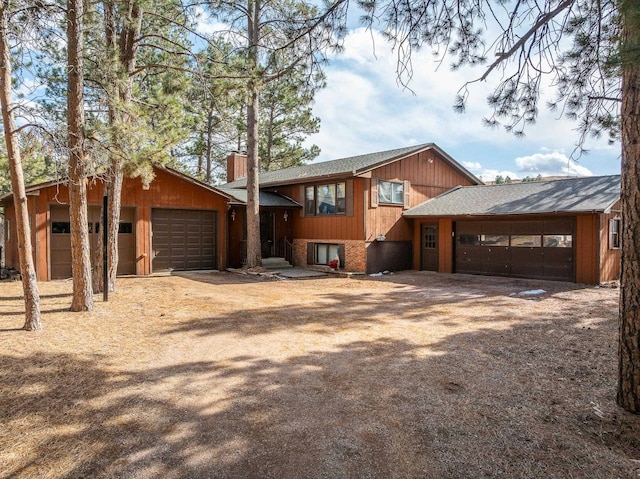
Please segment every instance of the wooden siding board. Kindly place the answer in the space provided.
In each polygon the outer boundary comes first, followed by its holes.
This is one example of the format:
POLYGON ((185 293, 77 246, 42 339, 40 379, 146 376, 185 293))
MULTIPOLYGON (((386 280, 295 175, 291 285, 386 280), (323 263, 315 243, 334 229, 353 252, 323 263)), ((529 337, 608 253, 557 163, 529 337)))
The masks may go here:
MULTIPOLYGON (((357 240, 362 238, 363 210, 363 187, 364 179, 356 178, 352 180, 346 178, 331 181, 352 181, 352 186, 353 198, 353 204, 349 206, 353 210, 353 215, 301 216, 296 216, 293 226, 293 237, 300 239, 314 239, 318 240, 328 238, 347 240, 357 240)), ((277 188, 277 192, 290 197, 299 203, 304 205, 304 188, 296 185, 277 188)), ((323 182, 313 182, 308 185, 320 184, 323 182)))
POLYGON ((599 229, 600 249, 599 247, 600 263, 599 267, 600 275, 599 281, 602 282, 618 280, 620 278, 621 258, 621 249, 611 249, 609 243, 609 221, 615 217, 619 217, 619 213, 614 207, 614 212, 607 214, 601 214, 599 218, 600 225, 599 229))
MULTIPOLYGON (((470 181, 455 170, 433 151, 426 151, 408 157, 402 160, 383 166, 372 171, 372 184, 379 180, 400 181, 406 181, 410 186, 409 206, 413 207, 454 187, 461 185, 471 185, 470 181)), ((394 241, 408 240, 414 237, 414 231, 413 224, 402 217, 402 205, 398 206, 379 205, 375 208, 371 204, 366 210, 365 225, 366 223, 365 240, 369 241, 375 238, 380 233, 385 234, 387 240, 394 241)))

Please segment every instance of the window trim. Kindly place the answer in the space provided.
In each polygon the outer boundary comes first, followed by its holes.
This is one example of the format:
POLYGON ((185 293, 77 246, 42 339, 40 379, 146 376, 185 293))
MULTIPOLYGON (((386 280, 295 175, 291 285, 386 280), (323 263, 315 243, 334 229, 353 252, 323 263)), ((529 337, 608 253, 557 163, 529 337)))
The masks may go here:
POLYGON ((305 185, 304 190, 304 215, 311 217, 342 216, 347 216, 348 205, 348 185, 346 180, 341 181, 325 182, 319 184, 305 185), (333 187, 333 199, 334 203, 333 207, 334 211, 333 213, 321 213, 319 210, 320 205, 318 191, 319 189, 324 187, 333 187), (343 198, 338 196, 339 185, 342 185, 343 198), (313 190, 313 199, 310 199, 309 192, 313 190))
POLYGON ((405 183, 401 181, 394 181, 388 180, 378 179, 377 191, 378 195, 378 199, 377 203, 380 205, 391 206, 404 206, 405 202, 405 183), (382 187, 385 183, 390 185, 390 196, 391 201, 384 201, 381 196, 382 187), (401 187, 401 196, 400 201, 395 201, 394 197, 394 193, 398 191, 394 191, 394 187, 401 187))
POLYGON ((616 250, 621 249, 621 230, 622 226, 621 222, 621 218, 617 217, 609 218, 609 230, 608 234, 609 240, 609 249, 616 250))

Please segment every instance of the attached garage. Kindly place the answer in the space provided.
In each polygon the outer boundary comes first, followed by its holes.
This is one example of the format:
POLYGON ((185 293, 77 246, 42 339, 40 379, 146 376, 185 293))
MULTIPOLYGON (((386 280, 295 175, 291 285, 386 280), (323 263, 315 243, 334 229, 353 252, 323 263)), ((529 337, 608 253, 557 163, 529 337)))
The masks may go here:
POLYGON ((159 272, 181 270, 204 270, 217 268, 216 255, 217 219, 217 212, 209 210, 196 210, 156 208, 152 210, 152 272, 159 272))
POLYGON ((497 220, 475 221, 458 221, 454 223, 455 235, 455 272, 478 274, 570 281, 575 281, 573 240, 576 221, 572 218, 524 221, 503 221, 497 220))
POLYGON ((406 211, 403 216, 414 220, 414 268, 448 272, 565 281, 592 284, 618 279, 620 271, 620 250, 618 234, 621 230, 619 206, 620 202, 620 176, 603 176, 496 185, 458 187, 406 211))

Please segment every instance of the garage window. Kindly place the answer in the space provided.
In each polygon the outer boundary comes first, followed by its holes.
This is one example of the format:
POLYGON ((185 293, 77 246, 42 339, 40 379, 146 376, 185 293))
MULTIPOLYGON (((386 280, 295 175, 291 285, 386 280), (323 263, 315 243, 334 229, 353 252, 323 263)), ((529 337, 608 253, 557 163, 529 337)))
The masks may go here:
POLYGON ((482 235, 482 245, 485 246, 505 246, 503 247, 509 246, 509 235, 482 235))
POLYGON ((71 233, 70 222, 52 222, 52 233, 55 234, 69 234, 71 233))
POLYGON ((620 229, 621 230, 621 218, 614 218, 609 220, 609 249, 621 249, 620 229))
POLYGON ((462 234, 458 235, 458 245, 472 246, 476 246, 480 245, 481 235, 469 234, 462 234))
POLYGON ((537 235, 511 235, 511 247, 539 247, 542 245, 541 240, 541 236, 537 235))
POLYGON ((546 248, 553 247, 568 248, 572 248, 572 235, 543 235, 543 246, 546 248))

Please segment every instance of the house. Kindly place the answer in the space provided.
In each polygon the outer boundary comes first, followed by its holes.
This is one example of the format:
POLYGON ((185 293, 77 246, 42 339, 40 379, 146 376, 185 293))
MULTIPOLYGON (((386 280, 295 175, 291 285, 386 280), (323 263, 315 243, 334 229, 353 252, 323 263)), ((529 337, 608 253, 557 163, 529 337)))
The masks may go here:
POLYGON ((454 188, 405 212, 404 216, 414 222, 414 269, 557 280, 594 284, 618 279, 620 272, 620 176, 574 178, 536 182, 454 188))
MULTIPOLYGON (((262 207, 260 220, 263 258, 274 255, 289 258, 295 266, 327 265, 338 256, 343 270, 372 272, 413 268, 413 223, 403 215, 406 210, 456 187, 482 184, 479 180, 436 145, 428 143, 420 145, 261 173, 260 178, 260 191, 273 193, 299 204, 299 208, 277 206, 262 207)), ((246 188, 246 155, 233 154, 228 158, 227 169, 228 183, 219 189, 231 196, 239 197, 246 188)), ((231 212, 229 250, 229 266, 241 266, 244 216, 244 208, 233 208, 231 212)))
MULTIPOLYGON (((141 275, 174 270, 223 269, 227 267, 227 231, 226 218, 230 205, 242 203, 239 199, 172 169, 155 167, 153 181, 147 186, 138 178, 125 178, 122 191, 122 206, 118 237, 119 249, 118 275, 132 274, 141 275)), ((67 186, 58 180, 27 187, 28 206, 32 230, 33 252, 37 278, 43 280, 69 277, 71 273, 70 224, 67 186)), ((10 194, 0 198, 0 205, 5 207, 5 262, 7 267, 19 269, 13 198, 10 194)), ((88 226, 93 257, 98 238, 103 189, 101 178, 93 178, 88 183, 88 226)), ((265 201, 273 201, 274 194, 264 193, 265 201)), ((300 207, 296 203, 283 201, 283 206, 300 207)))
MULTIPOLYGON (((260 227, 263 257, 282 257, 297 267, 326 266, 338 259, 341 270, 366 273, 410 269, 559 280, 593 284, 619 278, 620 265, 620 176, 609 176, 487 186, 432 142, 415 146, 260 173, 260 227)), ((215 188, 169 168, 155 168, 155 179, 147 186, 138 179, 125 179, 122 194, 118 274, 146 275, 166 271, 241 267, 246 256, 247 156, 232 152, 227 161, 228 183, 215 188)), ((67 277, 71 275, 70 232, 67 186, 60 182, 49 182, 27 188, 36 271, 39 281, 67 277)), ((5 266, 18 268, 15 216, 11 194, 0 198, 5 210, 5 266)), ((103 188, 99 177, 88 183, 90 241, 94 249, 97 241, 103 188)))

